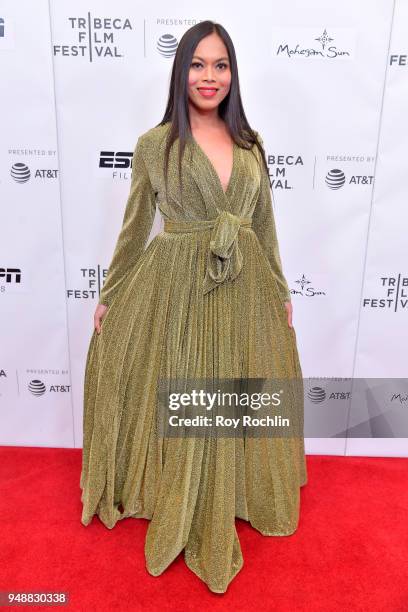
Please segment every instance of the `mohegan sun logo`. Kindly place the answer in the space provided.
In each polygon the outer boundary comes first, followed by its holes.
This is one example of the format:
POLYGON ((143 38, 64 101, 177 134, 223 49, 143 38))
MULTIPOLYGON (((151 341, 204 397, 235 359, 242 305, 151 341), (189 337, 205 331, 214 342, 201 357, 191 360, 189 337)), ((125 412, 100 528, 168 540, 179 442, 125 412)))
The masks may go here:
POLYGON ((299 289, 291 289, 291 294, 296 295, 300 295, 308 297, 311 297, 319 295, 327 295, 324 291, 316 289, 310 280, 309 281, 303 273, 301 277, 294 282, 301 288, 299 289))
POLYGON ((328 36, 327 32, 325 28, 323 34, 316 38, 315 39, 315 40, 320 42, 322 46, 323 49, 325 49, 325 47, 328 42, 332 42, 334 39, 328 36))
POLYGON ((323 33, 316 37, 312 28, 305 27, 299 28, 271 28, 271 36, 272 40, 278 40, 282 38, 282 32, 284 32, 285 42, 278 42, 276 46, 276 57, 287 58, 307 59, 316 57, 326 59, 350 59, 354 54, 354 49, 356 34, 351 28, 339 28, 335 36, 328 33, 325 27, 323 33), (334 41, 339 38, 343 39, 341 46, 334 41), (315 44, 313 41, 320 43, 320 46, 315 44))

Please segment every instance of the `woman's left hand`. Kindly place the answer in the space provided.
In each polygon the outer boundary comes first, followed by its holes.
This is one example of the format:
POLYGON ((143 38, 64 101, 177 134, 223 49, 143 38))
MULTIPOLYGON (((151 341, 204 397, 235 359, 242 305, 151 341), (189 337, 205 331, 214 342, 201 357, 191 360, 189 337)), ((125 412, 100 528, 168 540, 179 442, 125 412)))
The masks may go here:
POLYGON ((284 301, 285 308, 287 312, 288 320, 288 325, 290 328, 293 327, 292 322, 292 315, 293 307, 291 302, 286 301, 285 303, 284 301))

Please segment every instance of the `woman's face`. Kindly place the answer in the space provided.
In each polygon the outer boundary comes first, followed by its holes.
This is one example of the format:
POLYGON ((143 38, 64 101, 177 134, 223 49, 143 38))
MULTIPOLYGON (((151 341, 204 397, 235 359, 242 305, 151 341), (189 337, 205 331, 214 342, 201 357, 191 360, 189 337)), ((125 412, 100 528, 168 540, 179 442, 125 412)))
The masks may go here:
POLYGON ((231 81, 231 72, 227 49, 221 38, 215 32, 201 39, 195 50, 192 58, 189 72, 188 85, 189 99, 191 103, 201 110, 211 110, 216 108, 229 92, 231 81))

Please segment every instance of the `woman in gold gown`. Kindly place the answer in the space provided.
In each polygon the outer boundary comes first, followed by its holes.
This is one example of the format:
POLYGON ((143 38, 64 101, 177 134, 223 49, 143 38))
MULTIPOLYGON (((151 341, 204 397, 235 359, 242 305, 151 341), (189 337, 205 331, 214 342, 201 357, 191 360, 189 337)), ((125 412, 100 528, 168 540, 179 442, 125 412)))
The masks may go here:
POLYGON ((81 477, 82 523, 87 526, 95 515, 111 530, 119 520, 128 517, 150 519, 145 542, 146 568, 151 575, 159 576, 184 549, 185 562, 214 592, 223 593, 244 564, 234 518, 245 519, 263 535, 290 536, 299 526, 300 489, 307 481, 303 433, 303 402, 299 399, 292 407, 302 435, 277 437, 216 436, 164 437, 158 432, 157 391, 159 380, 288 379, 301 380, 302 376, 292 319, 291 297, 282 269, 273 214, 271 190, 261 136, 248 125, 241 101, 235 52, 229 35, 221 25, 206 20, 189 29, 179 43, 172 70, 168 105, 162 122, 138 137, 133 157, 131 183, 122 226, 95 314, 95 326, 87 355, 84 386, 83 457, 81 477), (147 244, 157 207, 164 220, 164 229, 147 244))

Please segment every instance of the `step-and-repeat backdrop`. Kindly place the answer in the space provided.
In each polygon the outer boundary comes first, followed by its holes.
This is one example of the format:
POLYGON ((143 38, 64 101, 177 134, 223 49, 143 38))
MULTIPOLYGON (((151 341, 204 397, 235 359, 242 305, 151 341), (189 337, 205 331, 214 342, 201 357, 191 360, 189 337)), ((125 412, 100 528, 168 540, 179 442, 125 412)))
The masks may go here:
MULTIPOLYGON (((205 5, 181 2, 80 1, 4 1, 0 8, 0 72, 1 76, 0 185, 1 219, 0 262, 0 445, 81 447, 84 367, 98 297, 120 228, 130 184, 130 163, 137 137, 158 123, 164 112, 174 54, 182 34, 199 20, 212 19, 222 24, 232 36, 237 53, 243 101, 251 126, 262 134, 267 151, 281 255, 292 296, 294 322, 305 385, 306 448, 308 453, 408 456, 407 431, 408 395, 404 377, 408 371, 407 345, 408 263, 408 186, 408 3, 403 0, 354 0, 259 1, 244 5, 209 0, 205 5), (126 153, 127 165, 112 163, 116 152, 126 153)), ((163 227, 158 212, 150 239, 163 227)))

